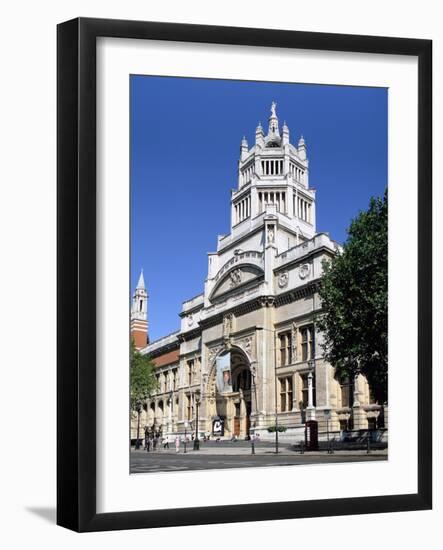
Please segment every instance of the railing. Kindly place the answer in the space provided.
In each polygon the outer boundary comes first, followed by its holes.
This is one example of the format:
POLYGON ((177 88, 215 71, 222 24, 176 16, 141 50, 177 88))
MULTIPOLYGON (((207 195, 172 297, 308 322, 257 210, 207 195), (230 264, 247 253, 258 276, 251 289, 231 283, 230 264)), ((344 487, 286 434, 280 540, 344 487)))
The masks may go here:
POLYGON ((237 254, 227 262, 223 266, 218 272, 214 279, 218 281, 225 272, 229 270, 232 266, 241 261, 248 259, 255 260, 251 263, 257 264, 261 266, 263 265, 263 253, 256 251, 245 251, 237 254))
POLYGON ((277 256, 277 266, 279 266, 287 263, 290 261, 295 260, 304 256, 313 250, 321 246, 325 246, 332 250, 335 250, 334 242, 330 239, 328 235, 324 233, 320 233, 311 239, 293 247, 284 252, 277 256))
POLYGON ((190 299, 183 302, 182 307, 182 311, 184 311, 192 308, 198 305, 203 304, 204 300, 204 294, 202 293, 190 299))

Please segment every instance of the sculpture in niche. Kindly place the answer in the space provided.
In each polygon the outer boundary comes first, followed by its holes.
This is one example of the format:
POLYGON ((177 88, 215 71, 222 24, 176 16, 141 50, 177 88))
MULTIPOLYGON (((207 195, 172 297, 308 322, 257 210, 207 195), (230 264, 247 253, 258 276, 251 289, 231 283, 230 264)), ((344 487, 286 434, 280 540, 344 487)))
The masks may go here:
POLYGON ((274 225, 269 225, 268 228, 267 235, 268 243, 274 243, 275 234, 274 233, 274 225))
POLYGON ((233 321, 234 317, 232 313, 231 313, 224 315, 223 322, 223 334, 224 338, 228 338, 230 334, 233 329, 233 321))

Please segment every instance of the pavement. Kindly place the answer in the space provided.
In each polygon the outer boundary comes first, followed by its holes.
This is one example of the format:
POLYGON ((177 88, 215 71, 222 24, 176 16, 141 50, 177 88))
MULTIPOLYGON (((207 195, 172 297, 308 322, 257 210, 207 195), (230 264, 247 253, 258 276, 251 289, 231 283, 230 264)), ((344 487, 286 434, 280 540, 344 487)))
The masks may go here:
POLYGON ((174 447, 148 452, 142 449, 137 450, 131 449, 131 473, 212 469, 297 465, 388 460, 387 450, 373 451, 368 454, 365 450, 339 451, 329 454, 325 451, 306 452, 302 454, 298 451, 293 450, 289 444, 279 444, 279 454, 275 454, 275 443, 267 441, 255 444, 255 454, 251 454, 251 443, 246 441, 200 442, 200 450, 194 452, 192 441, 187 446, 186 454, 182 445, 178 454, 174 447))

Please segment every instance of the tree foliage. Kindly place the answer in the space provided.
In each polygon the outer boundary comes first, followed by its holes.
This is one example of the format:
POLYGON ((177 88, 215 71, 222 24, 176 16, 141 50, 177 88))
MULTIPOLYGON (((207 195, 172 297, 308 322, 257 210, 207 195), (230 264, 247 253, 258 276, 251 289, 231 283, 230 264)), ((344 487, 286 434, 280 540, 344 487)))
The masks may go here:
POLYGON ((388 243, 388 217, 387 190, 382 198, 372 198, 368 210, 360 213, 352 222, 348 230, 348 237, 342 252, 338 254, 329 262, 324 263, 324 272, 320 290, 323 312, 318 324, 324 335, 324 347, 327 360, 335 367, 338 377, 353 376, 360 372, 366 376, 376 400, 380 403, 387 401, 388 343, 387 339, 388 319, 388 280, 387 265, 388 243))
POLYGON ((157 383, 154 371, 154 365, 148 356, 140 354, 140 353, 135 347, 134 342, 131 342, 130 380, 130 387, 131 409, 135 412, 140 413, 143 404, 150 395, 154 392, 157 387, 157 383))

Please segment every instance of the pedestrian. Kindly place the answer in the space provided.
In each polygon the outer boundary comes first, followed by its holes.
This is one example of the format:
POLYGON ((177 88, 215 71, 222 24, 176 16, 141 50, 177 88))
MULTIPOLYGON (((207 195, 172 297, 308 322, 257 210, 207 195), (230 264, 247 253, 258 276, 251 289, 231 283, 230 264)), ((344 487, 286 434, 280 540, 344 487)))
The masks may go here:
POLYGON ((176 453, 179 453, 180 449, 180 438, 178 434, 175 439, 175 443, 176 453))
POLYGON ((151 444, 151 437, 149 436, 147 437, 146 446, 146 451, 149 452, 150 452, 151 444))
POLYGON ((153 451, 156 451, 157 448, 158 438, 156 433, 153 439, 153 451))
POLYGON ((169 450, 169 437, 167 436, 166 435, 163 439, 163 447, 164 449, 168 448, 169 450))

